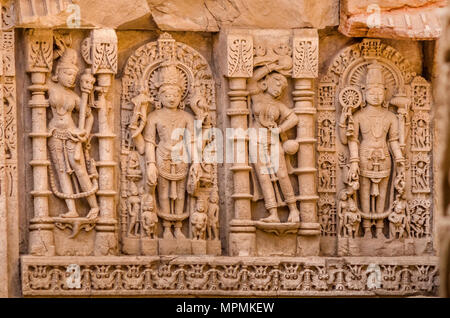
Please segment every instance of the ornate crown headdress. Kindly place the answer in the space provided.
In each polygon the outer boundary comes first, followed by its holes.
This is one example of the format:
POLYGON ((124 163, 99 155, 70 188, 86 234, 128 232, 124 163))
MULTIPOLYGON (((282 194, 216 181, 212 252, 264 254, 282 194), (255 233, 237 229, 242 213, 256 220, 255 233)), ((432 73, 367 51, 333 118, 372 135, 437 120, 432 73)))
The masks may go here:
POLYGON ((160 68, 159 73, 158 82, 156 86, 159 88, 165 85, 172 85, 177 86, 182 90, 183 88, 182 77, 177 67, 177 63, 169 61, 162 64, 160 68))
POLYGON ((71 48, 65 48, 65 49, 60 58, 56 67, 55 74, 52 78, 53 81, 57 82, 57 75, 60 69, 72 69, 76 71, 78 73, 79 69, 77 65, 78 57, 76 50, 75 50, 71 48))
POLYGON ((58 62, 57 68, 60 69, 67 69, 69 68, 78 71, 77 63, 78 59, 77 51, 71 48, 66 48, 64 52, 60 58, 58 62))
POLYGON ((368 65, 367 70, 365 85, 366 88, 370 87, 377 86, 385 87, 385 85, 383 73, 383 66, 376 61, 373 61, 368 65))

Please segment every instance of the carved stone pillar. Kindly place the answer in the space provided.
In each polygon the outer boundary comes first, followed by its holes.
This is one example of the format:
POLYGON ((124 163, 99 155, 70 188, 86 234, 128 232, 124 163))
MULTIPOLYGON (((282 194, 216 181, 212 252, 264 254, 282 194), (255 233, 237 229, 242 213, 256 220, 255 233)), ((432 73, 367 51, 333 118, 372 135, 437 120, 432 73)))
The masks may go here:
MULTIPOLYGON (((4 243, 0 251, 0 279, 2 282, 0 285, 0 297, 8 297, 8 287, 6 283, 8 276, 8 264, 7 241, 8 237, 7 226, 7 198, 6 191, 2 190, 7 188, 6 171, 6 163, 5 140, 3 132, 3 129, 5 121, 3 99, 3 68, 0 67, 0 130, 0 138, 0 241, 4 243)), ((0 61, 3 61, 3 52, 0 50, 0 61)))
POLYGON ((99 219, 96 226, 96 234, 94 255, 104 255, 117 254, 117 221, 115 215, 115 197, 117 192, 114 190, 115 180, 114 172, 117 164, 114 160, 114 140, 116 136, 113 129, 113 113, 110 102, 106 99, 111 85, 113 77, 117 72, 117 37, 114 30, 110 29, 96 29, 91 32, 90 38, 86 39, 83 46, 85 49, 83 53, 86 63, 92 65, 92 72, 97 78, 95 90, 98 95, 97 103, 98 115, 98 132, 96 135, 99 142, 99 160, 96 164, 99 169, 99 189, 97 193, 99 201, 100 212, 99 219))
POLYGON ((18 224, 19 216, 17 212, 19 210, 18 191, 18 175, 17 138, 18 140, 17 120, 16 85, 15 52, 14 8, 13 2, 3 2, 1 6, 1 17, 0 22, 1 26, 0 37, 0 106, 1 110, 0 117, 0 240, 1 244, 0 251, 0 297, 7 297, 16 296, 20 294, 18 285, 19 275, 14 269, 19 267, 19 228, 18 224))
MULTIPOLYGON (((233 130, 233 134, 227 134, 227 138, 232 138, 229 142, 233 143, 233 148, 234 156, 232 165, 234 192, 232 196, 234 200, 234 218, 230 223, 229 251, 231 256, 250 256, 255 254, 255 240, 256 230, 251 219, 251 200, 252 196, 250 193, 250 172, 251 168, 248 163, 248 137, 247 133, 249 112, 247 100, 248 93, 247 88, 247 78, 251 77, 253 72, 253 41, 251 36, 243 35, 229 34, 227 40, 227 61, 228 67, 227 76, 229 80, 229 90, 230 106, 226 114, 230 117, 230 125, 233 130), (244 155, 240 152, 243 145, 244 155)), ((230 150, 229 146, 226 150, 230 150)))
POLYGON ((298 157, 298 168, 293 170, 297 174, 299 186, 300 216, 301 224, 298 232, 297 247, 297 254, 301 256, 319 255, 319 244, 320 226, 317 215, 317 202, 318 198, 316 181, 315 134, 315 125, 314 116, 316 112, 314 105, 314 79, 318 77, 318 37, 317 30, 309 29, 295 30, 293 40, 293 72, 292 77, 294 81, 293 99, 295 104, 294 110, 297 115, 299 120, 297 126, 297 140, 299 144, 298 157))
POLYGON ((30 221, 29 250, 30 254, 39 255, 55 255, 55 250, 53 232, 53 220, 49 216, 48 197, 51 193, 48 188, 48 167, 50 163, 47 156, 47 141, 48 133, 47 128, 46 109, 49 105, 48 100, 45 95, 47 90, 46 80, 47 74, 51 72, 52 68, 53 54, 53 35, 51 30, 32 29, 27 32, 26 47, 27 52, 26 71, 30 73, 31 85, 27 88, 31 93, 29 104, 32 114, 32 130, 29 136, 32 138, 32 147, 33 155, 30 164, 33 168, 33 190, 31 193, 34 203, 34 216, 30 221))

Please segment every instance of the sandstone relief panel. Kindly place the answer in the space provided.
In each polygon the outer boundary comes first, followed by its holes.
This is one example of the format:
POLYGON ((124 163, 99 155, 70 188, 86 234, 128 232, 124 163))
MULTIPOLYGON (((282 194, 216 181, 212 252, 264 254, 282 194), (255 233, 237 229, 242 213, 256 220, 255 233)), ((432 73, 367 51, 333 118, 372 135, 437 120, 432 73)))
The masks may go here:
MULTIPOLYGON (((318 255, 318 235, 320 231, 317 220, 314 142, 313 95, 312 79, 317 76, 318 62, 318 38, 315 30, 294 33, 277 30, 267 32, 255 30, 248 33, 231 33, 228 37, 228 76, 230 84, 230 106, 227 113, 231 118, 231 125, 237 135, 233 136, 236 141, 248 142, 248 156, 241 160, 236 156, 232 167, 234 184, 235 218, 231 223, 230 250, 231 255, 283 255, 287 256, 302 255, 318 255), (247 104, 245 101, 246 89, 248 92, 247 104), (303 240, 309 240, 308 244, 302 244, 303 240), (238 130, 244 134, 238 136, 238 130)), ((330 179, 322 177, 327 183, 330 179)))
MULTIPOLYGON (((19 1, 15 11, 3 4, 0 45, 0 281, 9 281, 7 288, 0 282, 0 295, 41 296, 435 296, 439 286, 438 247, 447 257, 445 229, 441 208, 449 203, 435 191, 448 173, 448 163, 439 164, 441 134, 436 119, 435 71, 432 60, 440 25, 433 18, 442 1, 432 1, 422 13, 423 3, 381 3, 381 28, 357 27, 367 12, 352 0, 314 4, 281 2, 276 13, 267 1, 168 1, 139 1, 136 9, 112 0, 105 8, 123 8, 113 19, 91 12, 82 16, 79 27, 66 26, 68 5, 98 8, 98 1, 19 1)), ((448 66, 448 55, 443 47, 442 64, 448 66)))

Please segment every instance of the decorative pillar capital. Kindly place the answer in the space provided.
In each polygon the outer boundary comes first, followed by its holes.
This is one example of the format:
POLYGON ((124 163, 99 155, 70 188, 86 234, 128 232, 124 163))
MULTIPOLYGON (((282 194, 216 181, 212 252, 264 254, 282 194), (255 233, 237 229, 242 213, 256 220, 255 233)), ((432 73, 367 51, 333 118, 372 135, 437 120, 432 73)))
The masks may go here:
POLYGON ((117 74, 117 35, 113 29, 96 29, 91 31, 91 35, 82 42, 82 54, 87 64, 91 65, 93 74, 117 74))
POLYGON ((252 77, 253 73, 253 39, 251 35, 229 34, 227 38, 227 78, 247 78, 252 77))
POLYGON ((51 72, 52 68, 53 58, 53 34, 52 30, 48 29, 29 29, 26 33, 26 71, 30 73, 46 73, 51 72))
POLYGON ((293 67, 292 78, 308 78, 312 79, 318 77, 318 70, 319 42, 318 33, 316 29, 303 29, 299 30, 295 30, 293 38, 293 67))

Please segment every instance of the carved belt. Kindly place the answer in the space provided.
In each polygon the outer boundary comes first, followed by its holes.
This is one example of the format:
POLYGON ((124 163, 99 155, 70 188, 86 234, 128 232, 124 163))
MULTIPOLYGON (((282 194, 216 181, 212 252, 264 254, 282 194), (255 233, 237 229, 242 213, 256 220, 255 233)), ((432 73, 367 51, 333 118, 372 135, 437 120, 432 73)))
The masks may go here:
POLYGON ((169 198, 173 200, 177 200, 177 186, 176 181, 183 180, 186 176, 188 171, 186 163, 182 162, 173 162, 171 158, 170 154, 164 153, 158 146, 156 149, 156 158, 158 170, 159 175, 165 179, 170 181, 169 188, 169 198), (177 173, 177 167, 179 171, 177 173))
MULTIPOLYGON (((368 178, 373 179, 380 179, 388 177, 390 175, 390 171, 389 169, 387 170, 376 171, 370 170, 361 170, 361 175, 368 178)), ((375 182, 374 180, 373 182, 375 182)))
POLYGON ((52 132, 52 136, 58 139, 63 140, 67 140, 71 138, 71 135, 69 131, 65 130, 60 130, 54 129, 52 132))
POLYGON ((68 150, 66 142, 72 139, 71 133, 67 130, 61 130, 55 129, 51 131, 52 136, 57 139, 61 140, 64 159, 64 163, 65 169, 63 167, 59 167, 60 172, 65 172, 69 174, 73 174, 73 170, 71 167, 68 155, 68 150))

